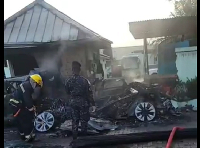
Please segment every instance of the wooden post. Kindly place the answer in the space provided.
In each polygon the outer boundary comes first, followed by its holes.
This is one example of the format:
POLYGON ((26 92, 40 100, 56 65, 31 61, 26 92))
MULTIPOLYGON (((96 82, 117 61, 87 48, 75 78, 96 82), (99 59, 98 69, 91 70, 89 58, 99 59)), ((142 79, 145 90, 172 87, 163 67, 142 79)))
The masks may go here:
POLYGON ((145 74, 149 75, 149 70, 148 57, 147 43, 147 38, 144 38, 144 62, 145 70, 145 74))

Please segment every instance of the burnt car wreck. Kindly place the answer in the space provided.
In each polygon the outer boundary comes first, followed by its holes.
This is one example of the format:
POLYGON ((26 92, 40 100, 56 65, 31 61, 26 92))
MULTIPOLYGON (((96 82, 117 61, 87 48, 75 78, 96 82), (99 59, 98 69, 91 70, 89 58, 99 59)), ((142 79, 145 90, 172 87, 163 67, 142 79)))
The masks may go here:
POLYGON ((103 88, 108 87, 105 89, 100 89, 98 92, 102 97, 96 98, 95 100, 98 106, 98 109, 94 116, 105 118, 124 119, 122 118, 133 117, 139 121, 146 122, 151 121, 161 114, 169 114, 178 115, 178 114, 175 109, 172 105, 170 101, 171 98, 164 93, 160 90, 158 85, 152 85, 148 86, 144 84, 137 82, 130 83, 128 86, 125 81, 125 80, 121 78, 122 79, 111 79, 103 80, 101 86, 101 88, 103 88), (115 86, 116 87, 109 87, 107 86, 112 85, 110 81, 116 81, 115 86), (116 84, 120 84, 117 86, 116 84))
MULTIPOLYGON (((161 117, 163 115, 173 115, 177 116, 181 114, 176 111, 176 110, 171 103, 171 98, 160 90, 160 85, 152 85, 148 86, 144 84, 137 82, 133 82, 128 85, 123 78, 111 78, 107 79, 96 81, 93 85, 95 100, 97 107, 97 111, 90 116, 96 119, 106 119, 111 121, 114 120, 132 118, 140 122, 149 122, 161 117)), ((49 130, 59 126, 66 121, 71 119, 71 111, 68 105, 68 100, 65 94, 63 82, 57 73, 51 73, 47 71, 41 71, 37 70, 42 76, 44 80, 44 87, 42 91, 42 98, 36 101, 36 106, 38 115, 35 119, 35 127, 37 131, 41 132, 45 132, 49 130)), ((4 79, 4 106, 6 110, 7 114, 4 114, 4 118, 11 114, 6 103, 9 98, 9 94, 13 92, 19 84, 25 80, 27 76, 16 78, 4 79)), ((98 127, 100 129, 97 122, 93 118, 88 124, 98 131, 98 127)))

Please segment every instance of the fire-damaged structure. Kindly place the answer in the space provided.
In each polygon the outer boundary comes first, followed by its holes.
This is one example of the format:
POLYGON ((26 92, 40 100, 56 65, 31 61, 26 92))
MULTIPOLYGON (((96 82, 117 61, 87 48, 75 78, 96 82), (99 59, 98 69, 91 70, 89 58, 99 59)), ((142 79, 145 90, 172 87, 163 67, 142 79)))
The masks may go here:
POLYGON ((110 56, 112 59, 112 55, 111 46, 112 42, 96 33, 72 19, 44 1, 45 0, 36 0, 15 14, 4 21, 4 60, 6 60, 7 66, 10 70, 6 69, 5 74, 9 72, 11 77, 27 75, 29 71, 35 68, 50 69, 55 71, 59 71, 63 77, 71 76, 71 62, 74 60, 79 61, 82 65, 82 75, 89 78, 93 78, 97 74, 97 70, 99 63, 100 56, 99 50, 104 48, 103 54, 110 56))
POLYGON ((100 90, 94 92, 100 93, 102 97, 97 97, 95 100, 99 106, 99 107, 96 113, 96 116, 100 116, 106 118, 110 118, 121 119, 125 117, 125 118, 133 116, 134 117, 138 120, 143 122, 150 121, 154 120, 159 114, 165 114, 170 112, 175 115, 175 110, 170 102, 171 98, 165 94, 165 93, 160 87, 162 86, 158 85, 153 85, 149 86, 145 84, 137 82, 130 83, 128 86, 123 78, 112 78, 114 79, 109 79, 101 81, 100 83, 103 83, 100 90), (115 84, 113 88, 113 85, 111 84, 115 84))
MULTIPOLYGON (((19 84, 24 81, 29 72, 35 68, 40 67, 34 71, 39 73, 42 77, 44 81, 43 95, 40 102, 36 102, 37 111, 38 115, 35 119, 35 126, 36 130, 43 132, 47 131, 57 126, 71 118, 71 111, 68 105, 68 100, 64 93, 63 80, 64 79, 71 74, 71 64, 72 60, 77 60, 82 64, 83 74, 85 77, 92 78, 97 74, 98 65, 99 49, 105 49, 106 54, 111 54, 111 42, 83 26, 71 19, 42 0, 37 0, 5 21, 4 24, 4 57, 14 63, 12 68, 17 67, 14 71, 14 75, 23 77, 10 78, 4 80, 4 92, 8 94, 4 99, 4 110, 8 110, 8 104, 9 94, 13 92, 17 86, 19 84), (28 60, 33 59, 34 56, 35 58, 34 62, 29 63, 28 60), (23 69, 23 71, 15 70, 17 69, 23 69)), ((171 98, 159 88, 161 85, 149 85, 133 82, 128 85, 123 78, 113 78, 109 79, 105 79, 94 82, 94 91, 95 101, 97 105, 97 111, 91 116, 97 118, 111 119, 113 120, 132 117, 136 120, 143 122, 147 122, 152 121, 162 114, 179 115, 171 103, 171 98)), ((87 123, 94 127, 94 120, 87 123)), ((10 113, 5 111, 4 117, 10 113)))
MULTIPOLYGON (((111 78, 97 81, 94 84, 94 91, 95 101, 97 105, 97 110, 94 114, 90 113, 93 118, 109 119, 113 120, 130 118, 130 117, 141 122, 148 122, 160 117, 160 115, 180 115, 171 104, 171 98, 161 91, 157 85, 148 86, 142 83, 134 82, 128 85, 123 78, 111 78)), ((40 71, 37 68, 37 72, 41 75, 44 81, 43 94, 40 100, 35 103, 37 110, 38 115, 35 119, 35 127, 37 131, 44 132, 56 127, 58 127, 67 120, 71 120, 71 110, 68 104, 68 100, 65 94, 64 90, 64 86, 60 77, 56 76, 57 74, 53 74, 47 71, 40 71), (47 95, 49 91, 52 92, 51 97, 47 95)), ((9 89, 9 93, 11 93, 10 91, 15 88, 15 85, 19 84, 25 80, 27 76, 11 79, 6 79, 5 82, 9 87, 13 85, 12 89, 9 89)), ((98 129, 99 127, 96 121, 91 121, 87 123, 98 129)), ((4 99, 4 105, 8 110, 8 104, 7 104, 9 97, 4 99)), ((8 116, 9 112, 8 112, 3 116, 8 116)), ((33 72, 31 70, 30 74, 33 72)))
MULTIPOLYGON (((82 65, 82 75, 93 80, 98 72, 100 60, 99 49, 104 49, 103 54, 110 56, 112 58, 111 46, 112 42, 96 33, 72 19, 44 1, 45 0, 36 0, 4 21, 4 61, 4 72, 6 79, 7 73, 12 77, 4 80, 4 87, 5 99, 4 104, 5 116, 9 115, 9 107, 6 105, 9 98, 9 94, 15 90, 18 84, 25 80, 26 75, 32 70, 39 67, 39 71, 45 82, 45 86, 43 90, 42 104, 43 106, 38 107, 38 113, 48 110, 56 110, 55 112, 62 110, 63 106, 58 100, 59 106, 53 104, 57 104, 56 98, 65 102, 66 99, 63 87, 63 80, 71 75, 71 62, 75 60, 80 62, 82 65), (7 67, 5 72, 5 62, 7 67), (59 109, 52 109, 57 108, 59 109)), ((52 115, 49 111, 47 115, 52 115)), ((53 123, 58 120, 54 119, 53 123)), ((49 130, 48 126, 45 130, 49 130)), ((41 117, 39 114, 37 118, 41 117)), ((47 114, 43 113, 42 116, 47 114)))

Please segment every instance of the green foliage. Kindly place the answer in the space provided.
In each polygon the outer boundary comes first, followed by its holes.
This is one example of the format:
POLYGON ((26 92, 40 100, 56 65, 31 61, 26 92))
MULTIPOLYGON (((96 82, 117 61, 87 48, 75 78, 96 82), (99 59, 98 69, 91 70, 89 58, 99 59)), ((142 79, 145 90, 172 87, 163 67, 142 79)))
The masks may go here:
POLYGON ((197 99, 197 77, 196 77, 192 79, 189 79, 185 82, 179 81, 178 84, 177 83, 175 90, 176 88, 176 96, 177 100, 182 101, 186 101, 194 99, 197 99))
POLYGON ((197 77, 196 77, 192 79, 188 79, 186 83, 185 84, 188 90, 187 96, 192 99, 197 99, 197 77))
MULTIPOLYGON (((168 1, 173 3, 174 5, 174 12, 171 12, 171 15, 169 16, 173 17, 190 16, 197 16, 197 0, 168 0, 168 1)), ((181 39, 178 39, 178 36, 168 36, 166 37, 162 37, 155 39, 149 43, 152 45, 156 45, 156 44, 158 45, 163 42, 173 43, 181 39)), ((193 37, 196 38, 196 36, 193 37)))
POLYGON ((171 12, 171 16, 173 17, 188 16, 197 16, 197 0, 169 0, 169 1, 174 3, 174 12, 171 12))

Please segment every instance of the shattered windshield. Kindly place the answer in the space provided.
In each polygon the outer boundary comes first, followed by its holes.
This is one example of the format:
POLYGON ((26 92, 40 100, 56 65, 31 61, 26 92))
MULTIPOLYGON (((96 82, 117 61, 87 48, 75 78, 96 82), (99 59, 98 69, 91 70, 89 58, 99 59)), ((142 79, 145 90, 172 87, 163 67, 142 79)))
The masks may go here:
POLYGON ((107 80, 104 85, 105 90, 106 89, 110 88, 119 87, 123 86, 124 82, 120 79, 115 79, 117 80, 107 80))

